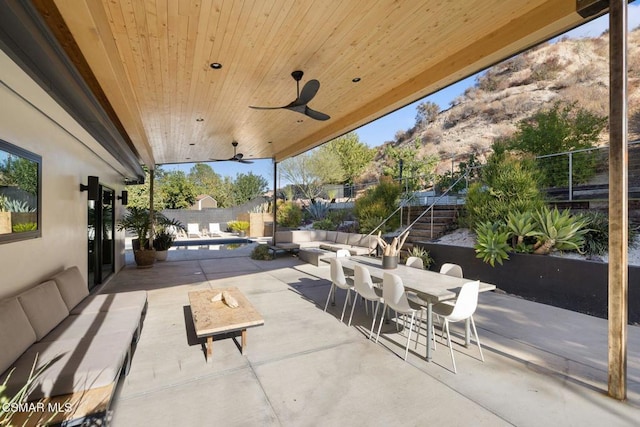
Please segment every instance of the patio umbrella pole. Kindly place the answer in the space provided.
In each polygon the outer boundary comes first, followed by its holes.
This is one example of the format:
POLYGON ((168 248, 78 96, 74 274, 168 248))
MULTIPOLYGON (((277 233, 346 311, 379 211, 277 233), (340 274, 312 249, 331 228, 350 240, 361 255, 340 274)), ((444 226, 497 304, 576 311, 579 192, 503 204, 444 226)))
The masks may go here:
POLYGON ((627 139, 627 0, 610 0, 609 11, 610 61, 610 136, 609 159, 609 228, 608 307, 609 330, 608 379, 608 395, 621 401, 627 398, 627 332, 628 310, 628 164, 627 139))

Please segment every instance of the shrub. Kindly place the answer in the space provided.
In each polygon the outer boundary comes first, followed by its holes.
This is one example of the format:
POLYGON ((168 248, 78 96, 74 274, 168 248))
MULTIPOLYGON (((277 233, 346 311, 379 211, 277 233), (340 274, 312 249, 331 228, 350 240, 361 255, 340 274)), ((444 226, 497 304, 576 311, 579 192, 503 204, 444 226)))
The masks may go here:
MULTIPOLYGON (((590 211, 581 216, 588 221, 589 227, 583 237, 584 239, 582 250, 587 256, 602 255, 608 253, 609 227, 608 216, 603 213, 595 211, 590 211)), ((631 224, 629 225, 628 236, 629 246, 633 246, 636 233, 635 229, 631 224)))
POLYGON ((20 232, 33 231, 37 230, 37 224, 34 222, 28 222, 26 223, 22 223, 16 224, 12 227, 12 231, 17 233, 20 232))
POLYGON ((273 258, 269 251, 268 245, 260 244, 259 245, 255 247, 250 255, 251 259, 258 260, 272 260, 273 258))
POLYGON ((250 223, 247 221, 240 221, 234 220, 236 221, 229 221, 227 224, 228 228, 232 230, 234 232, 244 232, 248 231, 250 227, 250 223))
POLYGON ((505 221, 510 212, 531 212, 543 206, 543 198, 538 189, 538 177, 537 172, 530 158, 521 158, 505 151, 500 143, 494 143, 494 151, 481 173, 480 182, 472 184, 469 189, 466 204, 466 217, 465 222, 472 228, 483 222, 505 221))
POLYGON ((278 208, 276 218, 278 224, 284 227, 296 228, 301 224, 302 218, 302 211, 298 205, 293 202, 285 202, 278 208))
POLYGON ((333 222, 328 217, 324 219, 317 221, 316 221, 312 224, 313 229, 322 230, 335 230, 335 226, 333 222))
MULTIPOLYGON (((355 205, 354 213, 359 223, 360 233, 368 233, 373 230, 396 209, 398 201, 401 191, 398 185, 388 179, 382 181, 376 186, 367 190, 365 194, 356 200, 355 205)), ((398 212, 382 226, 382 232, 392 231, 398 227, 400 223, 399 213, 398 212)))
POLYGON ((428 270, 433 263, 433 259, 430 255, 429 251, 421 247, 417 246, 413 246, 411 250, 408 252, 408 256, 412 256, 420 258, 423 262, 424 268, 428 270))

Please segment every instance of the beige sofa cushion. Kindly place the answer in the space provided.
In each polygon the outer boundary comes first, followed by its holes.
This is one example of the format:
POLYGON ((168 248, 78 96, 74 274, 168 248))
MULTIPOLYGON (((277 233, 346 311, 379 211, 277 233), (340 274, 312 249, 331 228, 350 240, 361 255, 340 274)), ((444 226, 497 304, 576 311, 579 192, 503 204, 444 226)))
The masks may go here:
POLYGON ((34 344, 17 360, 15 365, 16 369, 9 378, 7 391, 10 396, 24 385, 37 354, 38 358, 36 369, 48 362, 52 363, 33 384, 29 393, 29 400, 52 396, 61 395, 105 386, 114 382, 117 378, 131 344, 131 339, 128 333, 115 333, 102 336, 98 339, 91 337, 80 339, 66 339, 49 342, 39 342, 34 344))
POLYGON ((40 341, 43 342, 49 342, 64 339, 80 339, 84 337, 95 337, 98 341, 102 335, 117 333, 127 333, 131 340, 137 332, 140 324, 141 311, 136 309, 124 309, 111 312, 90 313, 75 315, 70 315, 40 341))
POLYGON ((74 266, 63 271, 52 278, 55 281, 59 291, 67 307, 70 311, 86 297, 89 295, 88 286, 83 277, 78 267, 74 266))
POLYGON ((354 246, 366 246, 364 239, 365 235, 356 233, 351 233, 348 238, 348 244, 354 246))
MULTIPOLYGON (((36 335, 24 311, 17 298, 14 297, 0 302, 0 342, 2 346, 2 351, 0 351, 0 372, 3 372, 11 367, 19 356, 27 350, 32 344, 36 342, 36 335)), ((2 383, 3 378, 0 378, 0 383, 2 383)))
POLYGON ((79 304, 75 306, 73 310, 70 310, 70 314, 84 314, 102 312, 110 312, 125 309, 134 309, 143 314, 147 301, 147 291, 132 291, 130 292, 125 292, 109 294, 103 294, 93 295, 86 298, 79 304))
POLYGON ((68 309, 54 281, 50 280, 39 285, 19 295, 18 299, 26 314, 35 332, 38 342, 70 314, 68 309))
POLYGON ((291 231, 292 237, 292 238, 291 242, 296 243, 300 243, 307 242, 311 241, 310 235, 310 231, 306 230, 293 230, 295 231, 291 231))
POLYGON ((326 239, 326 235, 327 231, 325 230, 310 230, 310 240, 313 241, 318 242, 325 241, 326 239))
POLYGON ((335 242, 339 244, 348 244, 349 237, 350 233, 340 232, 338 232, 337 235, 335 242))
POLYGON ((334 231, 327 231, 325 241, 327 242, 331 242, 335 243, 336 241, 337 236, 338 232, 334 231))

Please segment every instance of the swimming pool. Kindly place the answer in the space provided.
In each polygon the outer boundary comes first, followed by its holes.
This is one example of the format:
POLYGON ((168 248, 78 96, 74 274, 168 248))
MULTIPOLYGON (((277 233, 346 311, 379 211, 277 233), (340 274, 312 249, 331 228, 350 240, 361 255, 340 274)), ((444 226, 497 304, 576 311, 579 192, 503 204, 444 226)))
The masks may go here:
POLYGON ((217 239, 177 240, 173 244, 174 247, 183 246, 199 246, 222 245, 244 245, 249 244, 254 242, 250 239, 242 238, 219 238, 217 239))

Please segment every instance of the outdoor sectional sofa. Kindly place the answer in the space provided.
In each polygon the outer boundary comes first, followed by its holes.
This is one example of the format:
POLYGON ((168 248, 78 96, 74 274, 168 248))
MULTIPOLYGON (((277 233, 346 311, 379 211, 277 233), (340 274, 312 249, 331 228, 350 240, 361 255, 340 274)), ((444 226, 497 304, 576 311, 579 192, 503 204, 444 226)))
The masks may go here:
POLYGON ((377 245, 377 237, 373 235, 369 236, 364 234, 319 230, 293 230, 289 231, 277 231, 275 236, 276 240, 275 246, 283 245, 283 247, 290 250, 292 244, 297 245, 300 259, 318 266, 321 259, 335 256, 337 251, 341 249, 347 249, 351 255, 368 255, 374 253, 377 245))
POLYGON ((77 267, 71 267, 59 273, 50 279, 16 296, 0 301, 0 342, 3 346, 0 355, 0 384, 9 375, 7 394, 12 397, 26 382, 37 355, 37 367, 51 363, 30 387, 28 400, 33 401, 45 397, 76 394, 116 384, 121 372, 127 373, 131 356, 133 343, 138 339, 147 302, 146 291, 90 295, 86 283, 77 267))

